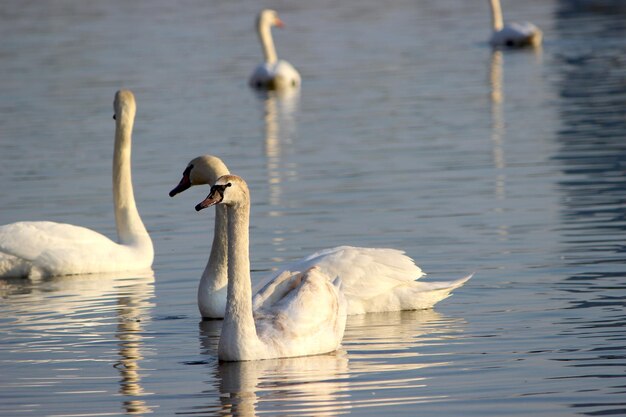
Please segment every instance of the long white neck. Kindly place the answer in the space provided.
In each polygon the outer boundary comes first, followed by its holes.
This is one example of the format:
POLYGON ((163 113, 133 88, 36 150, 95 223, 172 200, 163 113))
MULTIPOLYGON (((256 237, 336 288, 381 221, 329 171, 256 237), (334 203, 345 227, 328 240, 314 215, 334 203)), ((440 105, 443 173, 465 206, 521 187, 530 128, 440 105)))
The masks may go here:
POLYGON ((277 61, 277 55, 272 36, 271 29, 270 25, 265 23, 262 19, 259 19, 258 26, 258 34, 261 42, 266 63, 272 64, 277 61))
POLYGON ((218 318, 223 318, 225 307, 225 297, 217 292, 222 291, 227 287, 228 281, 228 228, 227 207, 223 205, 217 205, 215 217, 213 242, 208 262, 202 275, 198 289, 198 303, 203 317, 218 318))
POLYGON ((500 31, 503 27, 503 19, 501 7, 500 0, 489 0, 491 7, 492 27, 494 31, 500 31))
POLYGON ((113 162, 113 190, 115 217, 118 237, 120 243, 126 245, 149 245, 150 250, 152 250, 152 243, 138 212, 134 197, 131 174, 131 136, 134 120, 126 114, 118 114, 116 122, 115 140, 113 162))
POLYGON ((259 340, 256 332, 252 306, 252 297, 249 254, 249 219, 250 205, 248 200, 235 206, 229 206, 227 210, 228 216, 228 282, 226 310, 218 350, 220 359, 254 357, 259 340))

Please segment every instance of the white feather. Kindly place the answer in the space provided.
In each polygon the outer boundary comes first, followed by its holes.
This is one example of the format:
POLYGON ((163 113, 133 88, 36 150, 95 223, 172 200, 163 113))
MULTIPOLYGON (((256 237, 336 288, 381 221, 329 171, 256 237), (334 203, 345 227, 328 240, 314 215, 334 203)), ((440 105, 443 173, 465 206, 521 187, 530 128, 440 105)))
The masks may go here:
POLYGON ((125 90, 117 91, 114 104, 116 123, 113 182, 113 187, 115 215, 120 243, 116 243, 104 235, 83 227, 46 221, 20 222, 0 226, 0 277, 66 275, 121 271, 142 270, 150 267, 153 260, 153 248, 151 240, 139 216, 135 203, 130 175, 130 159, 131 135, 135 114, 135 100, 132 92, 125 90))

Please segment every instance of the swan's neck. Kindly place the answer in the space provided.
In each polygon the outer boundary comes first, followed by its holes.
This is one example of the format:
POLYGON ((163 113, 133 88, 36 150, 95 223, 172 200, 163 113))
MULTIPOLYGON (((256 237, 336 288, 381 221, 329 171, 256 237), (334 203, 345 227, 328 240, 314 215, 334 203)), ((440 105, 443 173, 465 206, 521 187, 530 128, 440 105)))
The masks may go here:
POLYGON ((275 63, 277 60, 277 55, 272 36, 271 29, 270 25, 266 24, 259 20, 258 27, 258 32, 262 46, 265 59, 265 62, 271 64, 275 63))
POLYGON ((228 284, 225 316, 219 343, 220 358, 227 358, 234 354, 241 359, 254 354, 258 340, 253 316, 249 253, 249 216, 250 206, 248 201, 237 205, 228 207, 228 284))
POLYGON ((503 27, 503 19, 501 7, 500 0, 489 0, 491 7, 492 27, 494 31, 500 31, 503 27))
POLYGON ((113 164, 113 193, 116 225, 119 242, 126 245, 131 245, 150 240, 144 225, 138 213, 134 197, 131 174, 131 134, 133 126, 133 120, 127 117, 118 115, 119 119, 116 124, 113 164))
MULTIPOLYGON (((226 287, 228 282, 228 230, 227 207, 223 205, 216 205, 216 210, 213 241, 210 254, 209 259, 201 279, 198 296, 201 297, 212 294, 216 291, 226 287)), ((220 315, 223 314, 223 310, 220 315)))

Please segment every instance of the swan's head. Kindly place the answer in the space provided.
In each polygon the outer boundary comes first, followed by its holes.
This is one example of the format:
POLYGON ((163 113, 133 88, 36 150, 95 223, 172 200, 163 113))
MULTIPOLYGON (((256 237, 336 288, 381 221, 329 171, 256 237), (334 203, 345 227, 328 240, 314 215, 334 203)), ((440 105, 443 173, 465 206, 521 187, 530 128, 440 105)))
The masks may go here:
POLYGON ((282 21, 279 17, 277 12, 273 10, 269 9, 263 9, 259 14, 257 20, 257 25, 259 28, 276 26, 281 28, 284 27, 284 23, 282 21))
POLYGON ((233 207, 249 203, 249 192, 246 182, 240 177, 233 175, 226 175, 219 178, 211 188, 209 195, 194 208, 198 211, 219 204, 224 204, 233 207))
POLYGON ((136 107, 135 98, 131 90, 120 90, 116 92, 114 102, 113 104, 114 112, 113 118, 119 123, 124 120, 134 120, 135 115, 136 111, 136 107))
POLYGON ((182 178, 177 186, 169 192, 170 198, 186 190, 192 186, 205 184, 210 186, 214 184, 220 176, 229 174, 229 170, 221 159, 215 156, 209 155, 202 155, 191 160, 182 174, 182 178))

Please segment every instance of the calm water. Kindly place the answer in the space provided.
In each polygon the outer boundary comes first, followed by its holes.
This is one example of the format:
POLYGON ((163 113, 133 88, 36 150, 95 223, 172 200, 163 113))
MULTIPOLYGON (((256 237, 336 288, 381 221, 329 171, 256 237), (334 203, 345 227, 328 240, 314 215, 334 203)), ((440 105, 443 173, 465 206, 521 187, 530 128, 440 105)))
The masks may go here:
POLYGON ((262 56, 252 26, 258 2, 149 1, 59 2, 3 1, 0 16, 0 223, 44 219, 79 224, 115 236, 110 187, 113 134, 112 99, 117 88, 132 88, 138 103, 133 149, 133 179, 140 212, 155 242, 154 275, 81 276, 0 282, 0 414, 4 416, 225 415, 467 415, 626 415, 626 244, 626 8, 604 0, 589 8, 586 1, 505 1, 505 16, 534 22, 545 31, 543 51, 494 53, 486 46, 489 18, 486 2, 460 0, 271 2, 288 26, 275 34, 278 52, 300 69, 305 85, 298 96, 259 97, 247 88, 246 77, 262 56), (435 279, 449 279, 476 270, 475 278, 432 311, 350 316, 342 350, 333 355, 237 364, 218 364, 216 353, 220 322, 200 322, 195 300, 197 282, 209 254, 213 213, 192 210, 209 190, 199 187, 171 200, 167 195, 191 158, 206 152, 218 155, 249 182, 253 193, 251 252, 255 281, 275 265, 336 244, 404 248, 435 279))

